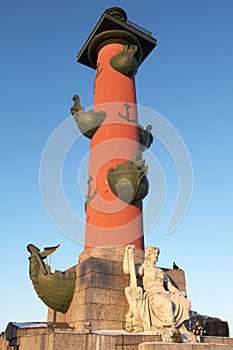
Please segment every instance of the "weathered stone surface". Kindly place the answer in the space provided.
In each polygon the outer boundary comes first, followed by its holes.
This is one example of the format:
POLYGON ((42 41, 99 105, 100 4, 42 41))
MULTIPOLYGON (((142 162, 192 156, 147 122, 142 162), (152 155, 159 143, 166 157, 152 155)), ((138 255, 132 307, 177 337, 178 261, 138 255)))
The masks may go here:
POLYGON ((91 328, 94 329, 106 330, 109 329, 115 331, 120 330, 124 328, 124 323, 123 321, 115 320, 92 320, 91 323, 91 328))
POLYGON ((84 275, 85 275, 90 272, 97 272, 105 274, 112 274, 112 261, 106 259, 94 257, 89 257, 89 258, 85 260, 77 266, 76 272, 76 276, 78 277, 84 275), (107 261, 108 263, 105 262, 107 261))
POLYGON ((154 343, 144 342, 146 343, 142 343, 138 346, 138 350, 232 350, 233 348, 233 347, 227 345, 221 344, 203 344, 185 343, 179 344, 163 342, 152 342, 154 343))
MULTIPOLYGON (((106 259, 110 261, 113 260, 118 261, 122 263, 124 258, 125 251, 125 247, 123 246, 113 246, 111 247, 96 247, 89 249, 86 250, 79 255, 79 263, 91 257, 94 257, 106 259)), ((140 249, 136 249, 135 252, 135 263, 142 263, 144 258, 144 251, 140 249)))
POLYGON ((206 344, 210 343, 227 344, 233 346, 233 338, 225 337, 218 337, 208 336, 205 336, 201 337, 201 343, 206 343, 206 344))
POLYGON ((115 348, 115 350, 123 350, 121 349, 128 350, 138 350, 138 345, 116 345, 115 348))
MULTIPOLYGON (((17 343, 19 346, 18 350, 72 350, 76 349, 81 350, 225 350, 233 350, 233 345, 224 344, 226 340, 228 344, 232 344, 233 340, 232 338, 209 337, 204 337, 209 343, 199 343, 201 344, 187 343, 179 344, 173 343, 161 342, 161 337, 154 335, 142 333, 138 334, 130 334, 123 331, 104 331, 94 332, 89 334, 81 332, 71 332, 53 331, 49 330, 39 335, 34 327, 34 334, 28 335, 28 329, 26 329, 26 333, 17 339, 17 343)), ((0 339, 0 350, 13 350, 14 347, 8 345, 5 339, 0 339)))
POLYGON ((122 260, 121 262, 117 261, 112 261, 113 271, 113 275, 117 275, 122 276, 124 272, 123 273, 123 269, 122 260))
POLYGON ((186 284, 185 278, 185 274, 183 270, 178 270, 162 268, 163 270, 168 276, 173 284, 181 291, 186 295, 187 295, 186 284))
POLYGON ((14 346, 9 346, 9 344, 7 340, 3 338, 0 338, 0 350, 14 350, 14 346))
POLYGON ((110 305, 125 305, 126 303, 125 292, 121 290, 119 291, 113 290, 109 290, 109 301, 110 305))
POLYGON ((20 350, 31 350, 31 349, 35 350, 44 349, 48 350, 52 350, 54 349, 53 342, 54 340, 53 333, 44 333, 44 334, 27 336, 20 338, 19 347, 20 350))
MULTIPOLYGON (((74 332, 70 333, 64 332, 58 332, 46 332, 42 334, 36 334, 29 336, 25 335, 20 338, 19 346, 19 350, 65 350, 74 350, 72 349, 84 350, 137 350, 139 344, 146 339, 151 340, 155 340, 159 337, 148 335, 150 336, 139 334, 141 335, 135 335, 127 334, 124 332, 109 332, 104 333, 98 332, 90 334, 80 333, 74 332)), ((4 345, 5 346, 0 348, 2 350, 13 350, 13 346, 8 348, 4 345)), ((1 347, 2 346, 3 342, 0 342, 1 347)))

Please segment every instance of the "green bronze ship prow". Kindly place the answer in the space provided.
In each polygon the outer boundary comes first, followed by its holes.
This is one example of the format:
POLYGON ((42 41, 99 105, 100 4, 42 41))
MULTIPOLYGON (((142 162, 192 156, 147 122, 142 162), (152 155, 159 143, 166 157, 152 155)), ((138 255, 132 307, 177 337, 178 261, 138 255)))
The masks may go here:
POLYGON ((147 178, 148 168, 145 164, 145 160, 142 159, 142 154, 140 151, 136 151, 135 158, 124 163, 118 164, 115 169, 111 167, 108 171, 107 176, 107 180, 111 190, 118 198, 127 203, 134 204, 143 199, 148 193, 148 188, 149 186, 147 178))
POLYGON ((55 311, 58 311, 63 313, 67 312, 68 309, 72 300, 75 288, 76 279, 75 272, 65 273, 56 269, 54 273, 51 273, 51 268, 43 260, 55 251, 60 245, 45 248, 42 252, 35 246, 32 244, 27 245, 27 249, 31 254, 29 258, 30 262, 29 273, 35 290, 42 301, 49 307, 55 311))

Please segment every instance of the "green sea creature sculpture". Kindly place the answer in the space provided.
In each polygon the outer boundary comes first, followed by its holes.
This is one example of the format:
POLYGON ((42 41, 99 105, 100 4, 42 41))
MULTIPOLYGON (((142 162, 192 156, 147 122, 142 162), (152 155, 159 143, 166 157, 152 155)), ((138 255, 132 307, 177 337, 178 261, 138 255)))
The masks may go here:
POLYGON ((111 190, 118 198, 127 203, 135 204, 137 202, 143 199, 148 193, 149 184, 146 176, 148 172, 148 166, 145 166, 145 160, 142 159, 142 153, 139 151, 137 151, 133 159, 121 164, 118 164, 115 169, 111 168, 108 171, 107 176, 107 180, 111 190))
POLYGON ((51 247, 44 248, 44 251, 40 252, 40 251, 34 244, 28 244, 27 249, 31 254, 29 258, 30 262, 29 270, 29 274, 33 284, 35 290, 40 299, 49 307, 55 311, 58 311, 63 313, 67 312, 68 309, 72 300, 75 288, 76 280, 75 272, 71 272, 67 273, 57 270, 53 274, 51 272, 50 266, 45 263, 44 259, 54 252, 55 252, 59 245, 51 247))
POLYGON ((78 95, 74 95, 72 98, 72 99, 74 102, 73 106, 71 108, 71 114, 73 115, 79 112, 80 111, 84 111, 84 109, 81 105, 80 103, 80 99, 78 95))
POLYGON ((106 115, 106 112, 102 111, 98 112, 95 112, 92 108, 87 111, 81 106, 79 96, 74 94, 73 98, 74 104, 71 108, 71 113, 73 116, 79 128, 82 133, 83 134, 90 139, 92 138, 98 129, 105 119, 106 115))
POLYGON ((113 56, 110 60, 110 64, 112 68, 121 73, 131 78, 135 76, 137 72, 138 63, 135 54, 137 50, 137 46, 135 45, 124 45, 122 52, 119 53, 113 56))

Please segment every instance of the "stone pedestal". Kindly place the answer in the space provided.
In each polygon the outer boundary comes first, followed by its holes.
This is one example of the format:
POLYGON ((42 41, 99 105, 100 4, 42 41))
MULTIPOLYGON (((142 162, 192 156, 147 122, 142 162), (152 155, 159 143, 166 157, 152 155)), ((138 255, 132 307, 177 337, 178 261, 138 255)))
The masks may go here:
POLYGON ((206 337, 202 338, 202 342, 200 344, 194 343, 186 343, 181 344, 162 342, 160 336, 156 335, 150 335, 145 333, 135 334, 130 334, 123 331, 94 332, 89 334, 77 332, 68 331, 59 331, 56 327, 54 330, 44 329, 42 334, 42 328, 35 327, 37 328, 30 327, 32 328, 21 329, 15 334, 15 338, 6 340, 0 338, 0 350, 71 350, 75 349, 82 350, 221 350, 233 350, 233 338, 223 338, 219 337, 206 339, 206 337))
MULTIPOLYGON (((83 332, 87 332, 103 330, 121 330, 125 329, 125 316, 128 310, 128 303, 125 296, 125 287, 130 285, 129 276, 123 273, 123 262, 125 250, 124 246, 118 247, 94 248, 87 250, 80 254, 78 266, 71 268, 76 270, 76 287, 73 299, 68 311, 65 314, 57 313, 56 322, 65 322, 72 325, 76 331, 83 332)), ((175 285, 186 294, 185 276, 183 271, 165 269, 166 273, 168 274, 175 285)), ((135 255, 135 263, 138 264, 142 263, 144 258, 144 251, 136 248, 135 255)), ((53 311, 49 309, 48 316, 48 321, 53 322, 53 311)))

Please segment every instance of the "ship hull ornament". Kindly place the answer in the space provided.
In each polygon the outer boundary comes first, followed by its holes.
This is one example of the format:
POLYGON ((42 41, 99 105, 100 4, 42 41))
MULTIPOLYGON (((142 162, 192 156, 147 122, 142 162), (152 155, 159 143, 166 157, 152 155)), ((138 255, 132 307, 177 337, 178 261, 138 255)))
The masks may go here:
POLYGON ((107 179, 109 185, 112 192, 120 199, 124 202, 132 204, 142 200, 148 193, 149 184, 146 176, 148 172, 148 166, 145 166, 145 160, 142 160, 141 152, 137 150, 135 157, 133 159, 121 164, 118 164, 115 169, 111 168, 108 170, 107 179))
POLYGON ((30 263, 29 270, 29 274, 33 284, 34 288, 38 295, 41 300, 49 307, 55 311, 58 311, 63 313, 67 312, 68 309, 72 300, 75 288, 76 280, 75 272, 65 273, 56 269, 54 273, 51 273, 51 268, 43 260, 53 253, 60 246, 47 247, 41 252, 37 247, 32 244, 27 245, 27 249, 31 254, 29 258, 30 263))
POLYGON ((110 64, 112 68, 121 73, 131 78, 135 76, 137 72, 138 63, 135 54, 137 50, 137 46, 133 45, 125 45, 123 48, 122 52, 119 53, 113 56, 110 60, 110 64))
POLYGON ((73 116, 82 134, 91 139, 99 128, 105 119, 107 113, 103 111, 97 112, 96 113, 93 109, 89 109, 87 112, 80 104, 79 96, 75 95, 73 97, 74 104, 71 108, 71 113, 73 116))
POLYGON ((139 134, 139 138, 142 152, 149 148, 153 142, 154 138, 151 132, 152 128, 153 128, 152 125, 148 125, 145 130, 141 125, 138 126, 139 134))

